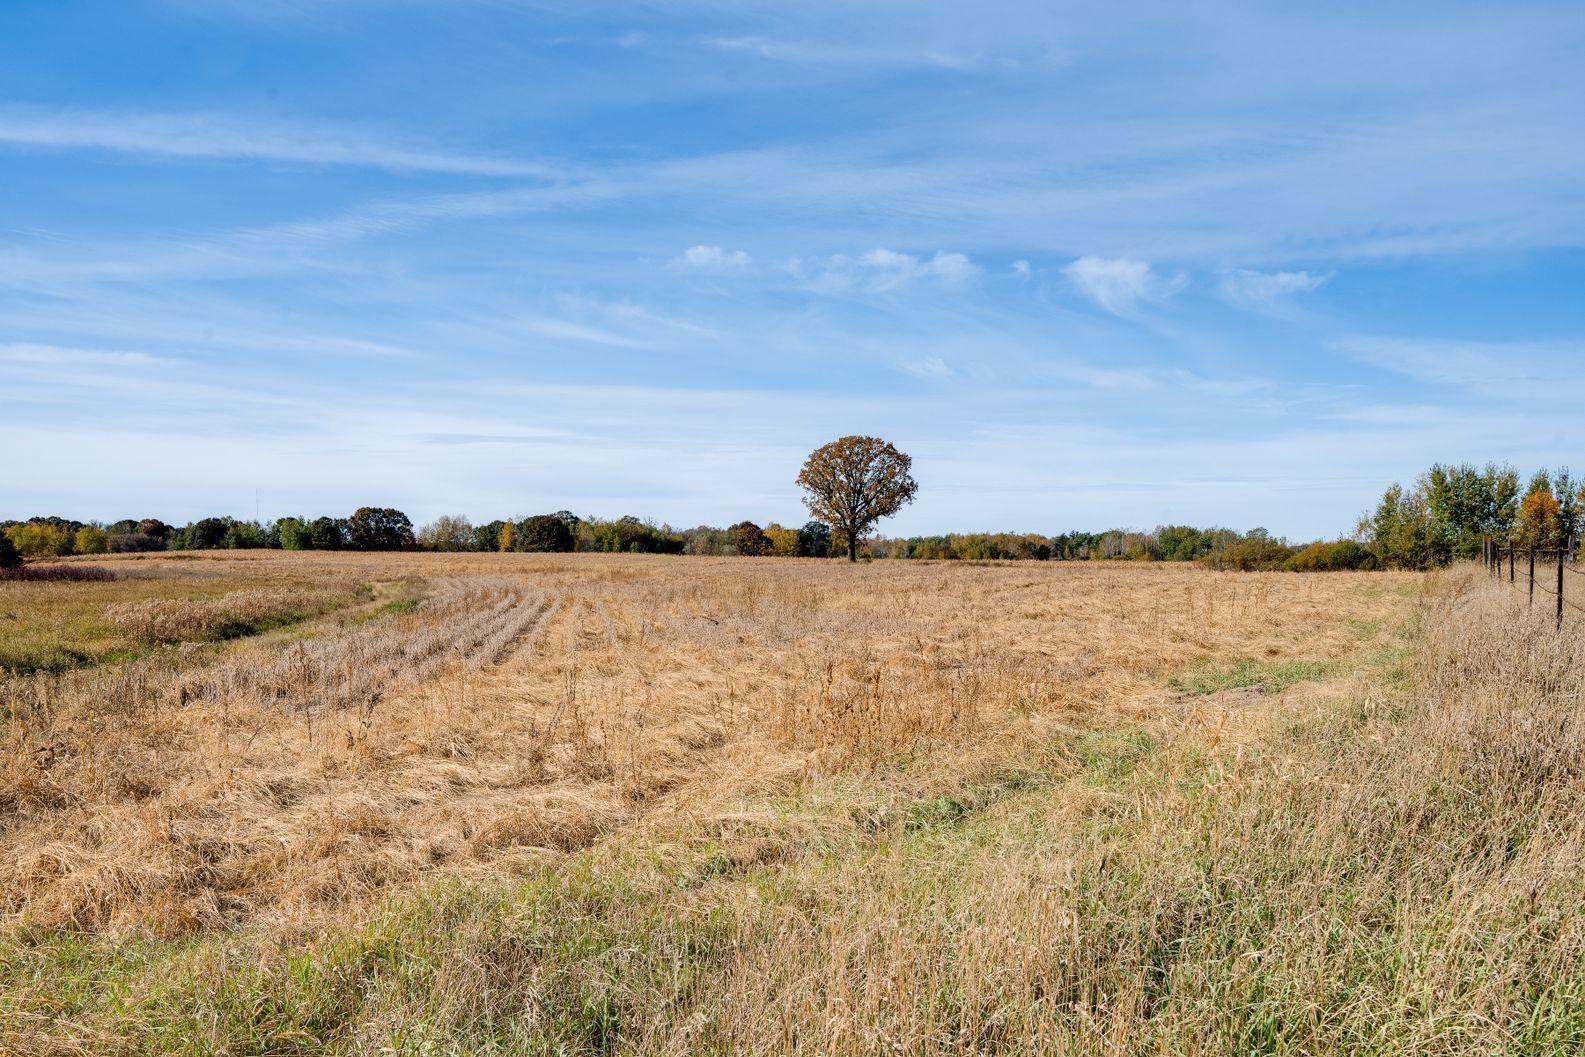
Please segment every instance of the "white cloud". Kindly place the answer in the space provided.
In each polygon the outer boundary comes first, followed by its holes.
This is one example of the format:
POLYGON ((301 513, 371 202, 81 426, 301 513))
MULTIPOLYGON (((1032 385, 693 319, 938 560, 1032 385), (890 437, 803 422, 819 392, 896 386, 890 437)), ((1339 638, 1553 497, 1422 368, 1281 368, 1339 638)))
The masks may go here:
POLYGON ((917 377, 928 379, 944 378, 954 373, 944 360, 938 356, 929 356, 918 360, 904 360, 899 363, 899 367, 904 371, 917 377))
POLYGON ((153 367, 173 365, 181 361, 133 351, 70 348, 53 345, 26 343, 0 344, 0 360, 12 362, 57 365, 83 365, 103 367, 153 367))
POLYGON ((747 267, 751 262, 751 256, 742 250, 727 251, 717 245, 696 245, 687 249, 679 256, 668 262, 668 267, 708 270, 722 270, 747 267))
POLYGON ((939 251, 929 258, 878 247, 857 257, 841 254, 812 261, 792 261, 790 267, 796 275, 806 277, 811 288, 827 292, 861 290, 876 293, 891 292, 922 281, 929 281, 945 285, 962 285, 978 277, 980 269, 962 253, 939 251))
POLYGON ((10 106, 0 108, 0 144, 49 149, 96 149, 157 156, 221 159, 249 159, 487 176, 552 176, 544 165, 391 144, 345 128, 255 122, 215 113, 184 114, 86 111, 10 106))
POLYGON ((1184 277, 1166 278, 1156 275, 1147 262, 1130 259, 1114 259, 1086 256, 1075 260, 1062 271, 1082 294, 1106 310, 1119 315, 1127 315, 1141 303, 1162 300, 1181 289, 1187 283, 1184 277))
POLYGON ((750 36, 707 38, 703 43, 721 50, 751 53, 770 60, 810 65, 865 65, 924 66, 952 70, 968 70, 982 64, 979 58, 933 49, 908 50, 866 47, 820 42, 789 41, 750 36))
POLYGON ((1029 261, 1025 260, 1016 260, 1011 266, 1012 270, 1021 277, 1028 278, 1031 274, 1032 270, 1029 261))
POLYGON ((1486 342, 1439 339, 1351 336, 1334 341, 1334 347, 1357 360, 1423 383, 1476 389, 1499 396, 1511 396, 1522 391, 1532 404, 1571 384, 1581 358, 1585 353, 1585 343, 1576 341, 1554 342, 1486 342))
POLYGON ((1272 273, 1239 269, 1229 269, 1221 273, 1220 292, 1227 301, 1245 309, 1263 312, 1277 312, 1286 307, 1295 295, 1314 291, 1331 279, 1332 274, 1312 274, 1306 271, 1284 271, 1272 273))

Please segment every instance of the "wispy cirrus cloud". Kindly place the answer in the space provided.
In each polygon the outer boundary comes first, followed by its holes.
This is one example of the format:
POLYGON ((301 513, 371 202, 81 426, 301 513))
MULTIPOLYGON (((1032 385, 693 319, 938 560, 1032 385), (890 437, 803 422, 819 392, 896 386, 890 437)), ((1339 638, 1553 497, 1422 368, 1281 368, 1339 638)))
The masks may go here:
POLYGON ((925 282, 953 286, 969 283, 980 274, 980 269, 963 253, 939 251, 929 258, 884 248, 877 248, 859 255, 838 254, 825 258, 792 261, 789 266, 794 275, 803 280, 809 288, 822 292, 861 291, 875 293, 893 292, 916 283, 925 282))
POLYGON ((29 364, 136 368, 170 366, 182 363, 179 359, 133 351, 77 348, 46 344, 26 343, 0 344, 0 361, 29 364))
POLYGON ((1281 271, 1272 273, 1241 269, 1228 269, 1221 273, 1219 289, 1222 297, 1230 303, 1248 310, 1274 314, 1287 309, 1296 295, 1316 291, 1332 278, 1332 273, 1314 274, 1307 271, 1281 271))
POLYGON ((1063 268, 1063 273, 1082 295, 1113 314, 1129 315, 1143 303, 1161 301, 1182 289, 1187 283, 1186 276, 1164 277, 1155 273, 1148 262, 1125 258, 1111 259, 1085 255, 1063 268))
POLYGON ((906 49, 860 46, 844 43, 784 40, 757 36, 707 37, 702 43, 720 50, 753 54, 766 59, 808 65, 884 65, 921 66, 949 70, 968 70, 984 64, 983 58, 928 48, 906 49))
POLYGON ((148 156, 257 160, 316 165, 333 165, 493 177, 549 177, 553 171, 540 164, 392 143, 357 129, 312 125, 286 124, 207 112, 169 113, 59 109, 12 105, 0 107, 0 144, 26 148, 58 150, 102 150, 148 156))
POLYGON ((1534 388, 1537 384, 1574 383, 1580 361, 1585 358, 1585 342, 1498 342, 1354 335, 1334 340, 1333 347, 1357 360, 1427 384, 1481 389, 1497 396, 1520 396, 1531 403, 1554 394, 1534 388))

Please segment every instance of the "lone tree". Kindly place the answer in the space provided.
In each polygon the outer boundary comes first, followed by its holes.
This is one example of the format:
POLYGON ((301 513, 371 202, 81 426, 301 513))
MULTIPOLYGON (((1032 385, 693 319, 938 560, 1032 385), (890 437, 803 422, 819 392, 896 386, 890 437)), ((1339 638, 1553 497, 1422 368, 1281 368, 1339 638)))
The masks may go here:
POLYGON ((806 492, 805 503, 815 517, 833 526, 846 545, 849 561, 856 561, 859 540, 877 520, 892 515, 914 498, 918 486, 910 474, 911 458, 879 437, 847 436, 818 448, 809 456, 796 481, 806 492))

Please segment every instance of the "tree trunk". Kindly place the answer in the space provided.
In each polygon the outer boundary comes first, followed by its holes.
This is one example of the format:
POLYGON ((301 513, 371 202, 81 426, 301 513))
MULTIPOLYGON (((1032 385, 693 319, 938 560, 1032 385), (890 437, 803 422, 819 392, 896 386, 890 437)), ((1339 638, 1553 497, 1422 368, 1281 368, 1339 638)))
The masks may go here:
POLYGON ((854 532, 849 532, 847 541, 848 555, 849 562, 856 562, 857 556, 857 534, 854 532))

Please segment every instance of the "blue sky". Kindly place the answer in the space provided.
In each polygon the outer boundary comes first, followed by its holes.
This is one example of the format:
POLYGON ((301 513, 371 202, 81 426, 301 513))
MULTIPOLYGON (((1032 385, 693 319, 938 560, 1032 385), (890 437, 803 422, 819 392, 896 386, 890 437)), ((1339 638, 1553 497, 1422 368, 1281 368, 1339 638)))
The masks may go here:
POLYGON ((881 433, 914 456, 920 498, 887 531, 1095 528, 1186 520, 1308 536, 1343 533, 1386 485, 1440 459, 1585 464, 1585 5, 1571 4, 1272 4, 626 3, 376 0, 6 0, 0 27, 0 516, 165 517, 340 512, 368 503, 482 518, 557 508, 683 523, 803 519, 792 480, 806 451, 845 432, 881 433))

